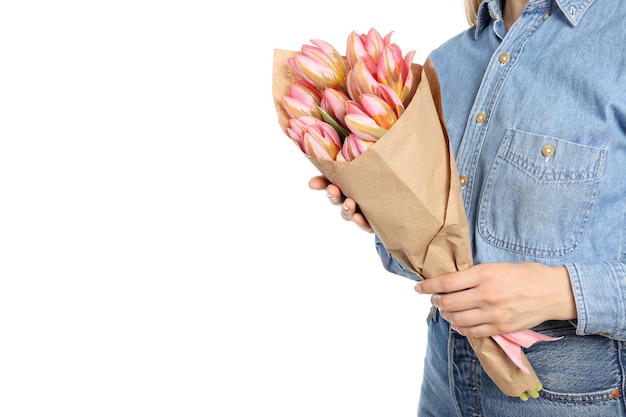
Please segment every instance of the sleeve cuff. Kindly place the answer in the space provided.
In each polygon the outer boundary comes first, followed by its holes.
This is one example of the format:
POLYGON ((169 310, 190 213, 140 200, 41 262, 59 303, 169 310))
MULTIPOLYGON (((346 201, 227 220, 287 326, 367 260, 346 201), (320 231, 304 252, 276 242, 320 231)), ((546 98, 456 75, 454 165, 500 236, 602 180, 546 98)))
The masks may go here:
POLYGON ((388 252, 378 237, 376 235, 375 240, 376 249, 382 262, 383 266, 387 271, 410 279, 416 281, 420 281, 423 279, 407 267, 396 258, 388 252))
POLYGON ((578 318, 576 322, 578 335, 591 335, 596 334, 619 340, 626 340, 626 308, 625 304, 626 284, 626 270, 624 264, 616 262, 609 262, 597 264, 571 264, 565 265, 568 270, 575 299, 578 318))

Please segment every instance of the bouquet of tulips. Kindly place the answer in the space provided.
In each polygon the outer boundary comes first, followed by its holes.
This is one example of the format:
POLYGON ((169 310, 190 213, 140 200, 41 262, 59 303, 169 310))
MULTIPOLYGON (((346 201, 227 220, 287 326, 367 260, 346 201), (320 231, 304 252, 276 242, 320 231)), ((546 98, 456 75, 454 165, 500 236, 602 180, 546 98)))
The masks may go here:
POLYGON ((332 45, 320 40, 312 40, 313 45, 303 45, 301 53, 286 59, 300 78, 290 85, 289 93, 281 98, 283 107, 290 117, 287 132, 307 155, 317 158, 342 161, 351 161, 366 150, 387 132, 403 113, 409 100, 415 78, 411 70, 411 66, 415 50, 403 56, 400 47, 390 41, 391 33, 384 38, 373 28, 367 35, 358 35, 355 31, 349 35, 346 59, 332 45))
MULTIPOLYGON (((300 51, 275 49, 273 68, 273 95, 280 125, 284 132, 319 171, 359 204, 360 209, 388 251, 424 279, 470 267, 472 259, 467 220, 463 204, 456 166, 450 147, 441 107, 438 79, 430 58, 422 65, 412 63, 415 50, 403 55, 400 47, 391 41, 392 32, 383 37, 373 28, 366 34, 349 33, 345 55, 323 40, 311 40, 312 45, 304 44, 300 51)), ((521 349, 540 341, 551 341, 555 339, 528 330, 489 338, 467 338, 486 372, 506 395, 518 396, 524 400, 537 396, 542 385, 521 349)))

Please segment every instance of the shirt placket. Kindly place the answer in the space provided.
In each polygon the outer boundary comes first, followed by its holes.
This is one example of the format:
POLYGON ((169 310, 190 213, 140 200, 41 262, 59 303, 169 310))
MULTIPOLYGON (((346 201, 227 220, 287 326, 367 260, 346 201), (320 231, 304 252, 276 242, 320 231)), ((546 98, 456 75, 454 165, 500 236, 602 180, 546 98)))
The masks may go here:
POLYGON ((471 219, 472 213, 472 202, 477 191, 476 187, 480 182, 475 180, 477 173, 482 147, 489 132, 491 117, 497 105, 499 96, 506 88, 506 80, 509 73, 513 69, 522 53, 525 44, 542 22, 549 17, 549 1, 544 5, 535 5, 532 9, 525 12, 508 34, 504 35, 504 28, 501 21, 492 22, 488 29, 494 32, 488 35, 500 38, 500 43, 493 53, 486 69, 467 121, 465 131, 456 158, 459 175, 459 179, 462 189, 465 209, 471 219))

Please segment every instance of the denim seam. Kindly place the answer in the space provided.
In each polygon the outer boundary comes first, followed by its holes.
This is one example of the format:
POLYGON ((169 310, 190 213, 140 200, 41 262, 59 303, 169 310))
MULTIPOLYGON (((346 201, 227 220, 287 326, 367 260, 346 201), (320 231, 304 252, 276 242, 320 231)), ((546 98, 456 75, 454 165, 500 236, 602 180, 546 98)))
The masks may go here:
POLYGON ((626 207, 624 207, 624 209, 622 213, 622 230, 620 234, 620 238, 619 247, 620 249, 619 254, 619 258, 620 262, 626 262, 626 207))
POLYGON ((614 389, 611 389, 595 393, 581 394, 563 394, 550 391, 545 388, 541 390, 541 397, 548 400, 565 403, 597 403, 616 400, 613 396, 614 389))
POLYGON ((567 264, 566 266, 570 278, 570 282, 574 293, 574 297, 577 311, 577 317, 576 334, 581 336, 586 334, 587 318, 587 314, 585 306, 585 296, 580 283, 580 277, 577 268, 575 264, 567 264))
POLYGON ((623 356, 624 352, 624 341, 617 341, 618 349, 619 352, 618 357, 618 361, 620 366, 621 374, 622 378, 621 379, 622 383, 620 401, 621 399, 623 411, 626 411, 626 405, 624 395, 626 391, 626 382, 624 364, 624 360, 623 356))
POLYGON ((453 405, 459 417, 463 417, 456 394, 456 391, 454 385, 454 350, 454 340, 451 332, 448 332, 448 374, 449 388, 452 399, 454 404, 453 405))
POLYGON ((479 394, 480 380, 479 382, 480 377, 478 371, 479 366, 479 362, 475 354, 472 358, 470 366, 470 382, 472 399, 472 403, 476 417, 483 416, 482 407, 479 394))

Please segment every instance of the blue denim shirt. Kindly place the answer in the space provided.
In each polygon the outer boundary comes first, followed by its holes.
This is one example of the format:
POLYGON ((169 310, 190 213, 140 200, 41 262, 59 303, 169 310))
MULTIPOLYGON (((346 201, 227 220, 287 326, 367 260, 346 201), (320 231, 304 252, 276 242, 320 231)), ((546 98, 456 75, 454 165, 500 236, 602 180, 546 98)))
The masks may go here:
MULTIPOLYGON (((569 271, 578 313, 577 335, 599 334, 626 341, 626 0, 530 0, 518 21, 506 33, 498 0, 484 0, 480 7, 477 25, 446 42, 431 53, 441 85, 444 114, 463 187, 462 192, 469 222, 474 263, 531 261, 551 265, 565 265, 569 271)), ((415 279, 420 279, 388 253, 376 238, 377 250, 387 271, 415 279)))

